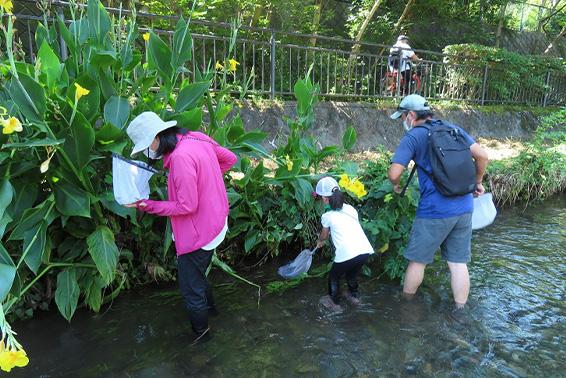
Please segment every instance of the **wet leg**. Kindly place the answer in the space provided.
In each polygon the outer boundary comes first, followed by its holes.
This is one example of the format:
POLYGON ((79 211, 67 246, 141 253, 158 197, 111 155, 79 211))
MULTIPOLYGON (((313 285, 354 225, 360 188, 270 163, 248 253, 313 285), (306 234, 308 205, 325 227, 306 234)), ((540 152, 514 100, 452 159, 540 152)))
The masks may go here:
POLYGON ((405 274, 403 292, 406 296, 410 296, 414 295, 421 284, 423 280, 424 276, 424 272, 426 267, 426 264, 410 261, 405 274))
POLYGON ((455 303, 457 308, 461 308, 465 306, 468 298, 470 287, 470 281, 468 269, 467 264, 463 263, 456 263, 448 262, 449 267, 451 275, 451 285, 453 293, 455 303))

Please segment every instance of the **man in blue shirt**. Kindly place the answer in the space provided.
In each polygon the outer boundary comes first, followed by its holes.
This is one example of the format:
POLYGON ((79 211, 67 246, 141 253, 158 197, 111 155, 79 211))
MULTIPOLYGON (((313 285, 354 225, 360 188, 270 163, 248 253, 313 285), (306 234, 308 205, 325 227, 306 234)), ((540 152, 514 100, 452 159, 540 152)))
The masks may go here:
POLYGON ((420 198, 408 245, 404 253, 409 262, 405 276, 403 291, 406 295, 413 296, 422 282, 426 265, 433 262, 435 252, 440 246, 442 258, 447 261, 451 275, 451 285, 457 309, 463 308, 467 302, 470 286, 467 264, 471 256, 471 218, 473 210, 473 196, 482 195, 485 191, 482 182, 488 160, 487 152, 463 130, 458 128, 469 144, 471 153, 476 165, 476 189, 474 193, 452 197, 447 197, 440 194, 429 176, 431 169, 428 148, 428 129, 419 126, 427 122, 427 127, 433 127, 438 121, 433 119, 433 114, 424 97, 414 94, 404 97, 397 110, 390 118, 401 120, 406 131, 393 157, 388 176, 398 194, 401 190, 400 179, 402 172, 412 159, 417 165, 420 191, 420 198))

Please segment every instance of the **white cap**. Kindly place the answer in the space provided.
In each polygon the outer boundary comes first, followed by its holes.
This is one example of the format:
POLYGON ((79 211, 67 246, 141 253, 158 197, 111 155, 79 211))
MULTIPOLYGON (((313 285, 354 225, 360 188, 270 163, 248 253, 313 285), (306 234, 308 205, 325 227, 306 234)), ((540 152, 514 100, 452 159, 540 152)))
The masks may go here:
POLYGON ((409 111, 421 111, 430 110, 430 106, 428 105, 427 100, 423 97, 414 93, 403 98, 397 109, 398 110, 389 117, 392 119, 398 119, 404 112, 409 111))
POLYGON ((337 181, 333 178, 328 176, 319 180, 316 186, 315 193, 321 196, 329 197, 332 195, 333 191, 335 188, 339 189, 339 185, 337 181))
POLYGON ((127 134, 134 143, 134 147, 131 154, 132 158, 136 154, 148 148, 151 144, 158 133, 176 125, 177 121, 176 120, 164 122, 155 112, 143 112, 132 120, 127 129, 127 134))
POLYGON ((409 39, 408 36, 404 35, 399 35, 397 39, 397 41, 407 40, 409 39))

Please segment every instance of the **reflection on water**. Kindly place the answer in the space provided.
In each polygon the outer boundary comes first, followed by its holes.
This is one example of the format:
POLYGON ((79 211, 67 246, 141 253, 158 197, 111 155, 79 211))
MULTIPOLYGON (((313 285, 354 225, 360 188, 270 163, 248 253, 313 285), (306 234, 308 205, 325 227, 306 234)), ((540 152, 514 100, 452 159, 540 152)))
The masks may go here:
MULTIPOLYGON (((562 197, 522 213, 519 209, 502 211, 494 224, 488 228, 474 233, 470 311, 467 317, 455 319, 451 316, 452 302, 447 267, 439 261, 428 268, 424 284, 416 300, 408 303, 401 298, 399 284, 366 279, 361 284, 363 306, 349 309, 339 315, 326 315, 319 307, 319 297, 325 293, 326 281, 314 279, 282 294, 264 297, 258 309, 254 289, 243 285, 217 287, 220 316, 211 319, 213 338, 207 344, 194 347, 189 345, 190 325, 175 289, 149 289, 121 296, 112 306, 97 316, 81 310, 69 325, 56 313, 42 314, 34 320, 14 325, 30 356, 30 367, 16 371, 16 376, 134 376, 138 377, 219 376, 312 376, 338 377, 359 376, 422 376, 426 377, 493 376, 564 376, 566 369, 565 327, 566 227, 566 198, 562 197)), ((272 265, 257 273, 271 279, 275 269, 272 265)), ((212 280, 218 282, 226 278, 218 273, 212 280)))

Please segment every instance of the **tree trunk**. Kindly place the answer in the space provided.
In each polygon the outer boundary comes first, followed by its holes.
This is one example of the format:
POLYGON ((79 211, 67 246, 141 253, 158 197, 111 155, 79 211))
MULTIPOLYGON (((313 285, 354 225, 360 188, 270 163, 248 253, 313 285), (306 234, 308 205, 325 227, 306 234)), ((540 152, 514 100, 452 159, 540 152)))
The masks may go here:
POLYGON ((261 5, 257 5, 254 10, 254 12, 249 24, 250 27, 257 26, 259 19, 260 19, 263 12, 263 8, 261 5))
MULTIPOLYGON (((320 23, 321 15, 322 14, 323 2, 325 0, 315 0, 315 4, 317 7, 313 16, 313 20, 312 23, 314 31, 314 34, 317 34, 320 23)), ((317 37, 313 37, 309 39, 309 44, 312 48, 316 45, 317 37)))
MULTIPOLYGON (((368 25, 382 2, 382 0, 375 0, 367 16, 361 26, 355 38, 355 42, 360 42, 365 33, 368 25)), ((361 45, 357 43, 352 47, 351 54, 355 55, 359 52, 361 45)))
POLYGON ((501 5, 501 6, 499 14, 499 20, 495 38, 495 47, 499 49, 501 42, 501 36, 504 23, 505 15, 506 11, 507 3, 505 3, 501 5))
POLYGON ((544 8, 546 4, 546 0, 542 0, 538 11, 538 15, 537 19, 538 21, 537 28, 537 32, 541 32, 542 30, 543 22, 544 18, 543 17, 545 8, 544 10, 544 8))
POLYGON ((561 31, 555 39, 551 42, 543 53, 543 55, 544 55, 550 52, 554 46, 557 41, 562 37, 564 37, 566 34, 566 26, 564 26, 561 31))
MULTIPOLYGON (((395 25, 392 31, 392 35, 394 36, 399 32, 401 24, 405 19, 408 15, 411 8, 414 4, 416 0, 409 0, 406 5, 402 14, 395 25)), ((380 55, 384 55, 383 54, 385 50, 384 47, 380 52, 379 56, 380 55)))

